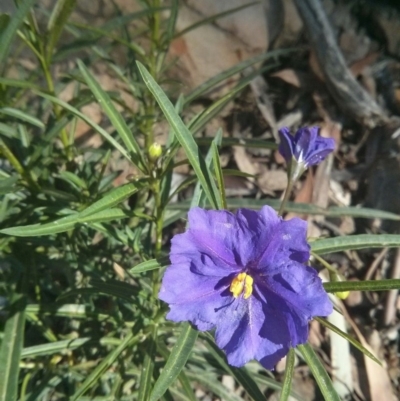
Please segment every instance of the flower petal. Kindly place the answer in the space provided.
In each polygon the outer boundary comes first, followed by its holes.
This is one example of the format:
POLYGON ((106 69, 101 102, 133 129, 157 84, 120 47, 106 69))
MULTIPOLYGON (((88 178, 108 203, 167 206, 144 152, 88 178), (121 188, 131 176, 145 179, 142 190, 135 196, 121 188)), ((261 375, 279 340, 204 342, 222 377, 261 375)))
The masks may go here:
POLYGON ((268 222, 267 214, 271 215, 270 208, 265 207, 260 211, 265 217, 263 222, 265 227, 269 227, 269 235, 267 238, 265 228, 261 229, 262 234, 259 235, 258 248, 255 253, 256 258, 254 264, 258 270, 271 268, 280 266, 283 260, 294 260, 301 263, 308 261, 310 252, 310 247, 306 239, 307 223, 299 218, 294 218, 290 220, 286 221, 279 217, 276 217, 275 224, 271 223, 271 218, 268 222))
POLYGON ((285 266, 280 266, 270 270, 266 276, 262 276, 256 283, 264 289, 262 292, 265 297, 272 292, 284 301, 293 310, 297 310, 298 316, 303 316, 306 320, 310 320, 315 316, 327 316, 332 313, 333 309, 332 304, 324 288, 316 270, 311 267, 300 264, 295 262, 291 262, 285 266))
POLYGON ((192 272, 188 264, 176 264, 168 267, 164 275, 161 288, 159 294, 159 298, 169 304, 170 308, 167 318, 173 321, 190 321, 201 330, 208 330, 217 324, 224 308, 232 302, 232 297, 228 290, 231 280, 230 276, 222 280, 216 277, 203 276, 192 272))
POLYGON ((290 163, 292 158, 294 154, 294 139, 289 130, 287 127, 284 127, 279 130, 280 143, 279 146, 279 153, 283 156, 287 163, 290 163))
POLYGON ((272 369, 277 362, 287 353, 290 346, 290 338, 286 323, 276 312, 266 307, 258 296, 252 296, 248 299, 239 298, 225 309, 225 314, 218 323, 215 335, 217 345, 226 352, 228 361, 230 365, 239 367, 253 359, 259 360, 265 368, 272 369))
POLYGON ((194 208, 189 211, 189 228, 185 233, 180 235, 176 241, 172 243, 171 254, 173 255, 178 254, 189 255, 199 263, 199 255, 206 255, 208 259, 212 260, 214 265, 196 263, 192 263, 193 270, 200 274, 224 276, 228 273, 240 270, 242 264, 240 250, 236 244, 248 242, 248 234, 237 223, 237 219, 235 215, 227 211, 206 210, 199 208, 194 208), (219 271, 215 270, 215 266, 219 267, 219 271))
POLYGON ((308 165, 317 165, 322 161, 335 149, 336 145, 334 138, 317 138, 315 142, 315 147, 312 152, 308 155, 307 160, 308 165))

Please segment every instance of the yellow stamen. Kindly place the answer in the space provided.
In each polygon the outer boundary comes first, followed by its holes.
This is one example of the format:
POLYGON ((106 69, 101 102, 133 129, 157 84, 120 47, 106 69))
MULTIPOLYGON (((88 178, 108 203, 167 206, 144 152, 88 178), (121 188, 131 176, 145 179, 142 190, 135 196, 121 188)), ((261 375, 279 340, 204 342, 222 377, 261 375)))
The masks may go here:
POLYGON ((253 278, 245 273, 239 273, 232 281, 230 286, 230 290, 235 298, 239 297, 243 292, 243 295, 244 299, 245 299, 249 298, 252 293, 253 289, 253 278))

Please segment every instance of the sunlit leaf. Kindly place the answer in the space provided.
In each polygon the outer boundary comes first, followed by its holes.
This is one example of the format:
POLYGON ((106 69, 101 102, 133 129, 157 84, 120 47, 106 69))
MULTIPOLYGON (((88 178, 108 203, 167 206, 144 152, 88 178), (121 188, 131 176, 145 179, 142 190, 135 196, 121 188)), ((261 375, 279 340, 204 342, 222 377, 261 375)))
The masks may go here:
POLYGON ((19 368, 20 358, 23 345, 25 322, 25 308, 26 300, 24 296, 18 296, 13 303, 11 309, 10 314, 5 322, 4 335, 1 343, 0 354, 0 401, 13 401, 18 399, 18 390, 19 368))
POLYGON ((311 250, 318 254, 325 254, 349 250, 366 249, 386 247, 400 247, 400 235, 394 234, 361 234, 359 235, 352 235, 323 239, 311 242, 311 250))
POLYGON ((325 401, 341 401, 334 388, 331 380, 326 370, 310 345, 308 343, 299 345, 297 347, 301 353, 310 369, 318 385, 321 392, 324 397, 325 401))
POLYGON ((182 325, 181 332, 161 373, 154 386, 149 399, 151 401, 155 401, 159 400, 168 388, 176 379, 183 368, 191 352, 198 335, 197 331, 190 326, 189 322, 182 325))
POLYGON ((173 129, 176 136, 184 149, 189 160, 197 176, 203 187, 203 189, 214 208, 218 208, 217 199, 217 188, 210 172, 206 165, 204 160, 200 153, 197 145, 193 138, 191 133, 182 121, 171 102, 150 74, 142 64, 137 62, 138 67, 145 83, 157 101, 165 116, 173 129))

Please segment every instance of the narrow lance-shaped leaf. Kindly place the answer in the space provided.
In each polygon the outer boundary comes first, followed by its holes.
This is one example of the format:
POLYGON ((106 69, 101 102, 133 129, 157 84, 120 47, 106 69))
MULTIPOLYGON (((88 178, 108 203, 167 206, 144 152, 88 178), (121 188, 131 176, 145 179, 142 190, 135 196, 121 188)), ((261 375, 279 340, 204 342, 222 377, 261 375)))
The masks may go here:
POLYGON ((299 51, 296 49, 280 49, 261 54, 243 61, 224 71, 214 76, 205 82, 200 85, 191 92, 185 97, 185 105, 191 102, 195 99, 203 95, 220 84, 223 81, 243 71, 249 67, 255 64, 264 62, 268 59, 275 59, 282 55, 284 55, 294 51, 299 51))
POLYGON ((217 197, 217 190, 216 185, 209 170, 206 165, 203 158, 200 153, 197 145, 190 132, 176 112, 174 107, 163 91, 143 65, 137 61, 137 63, 139 70, 145 83, 155 98, 168 121, 174 130, 175 134, 183 148, 184 148, 188 158, 209 200, 214 208, 218 208, 217 197))
POLYGON ((128 271, 132 274, 138 273, 142 273, 148 271, 163 268, 161 267, 166 266, 169 264, 169 260, 168 256, 163 258, 155 259, 150 259, 152 260, 145 261, 135 266, 128 271))
POLYGON ((209 24, 217 20, 232 14, 246 8, 259 4, 259 2, 251 2, 228 10, 223 12, 212 15, 197 22, 176 33, 175 38, 182 36, 191 31, 197 29, 197 28, 206 24, 209 24))
POLYGON ((310 345, 308 343, 299 345, 297 347, 301 353, 315 378, 323 396, 324 396, 325 401, 341 401, 334 388, 331 380, 328 374, 317 356, 310 345))
POLYGON ((358 281, 334 282, 330 282, 322 283, 326 291, 332 293, 350 291, 384 291, 394 289, 400 289, 400 279, 388 279, 384 280, 374 280, 358 281))
POLYGON ((45 128, 45 126, 42 121, 41 121, 35 117, 28 114, 24 111, 17 109, 9 107, 2 107, 4 108, 0 108, 0 114, 4 114, 26 122, 43 129, 45 128))
POLYGON ((141 154, 141 150, 136 140, 121 114, 117 110, 112 102, 110 96, 101 87, 83 63, 79 59, 78 65, 83 76, 87 84, 92 91, 97 100, 107 115, 116 130, 119 134, 126 147, 132 156, 132 160, 139 168, 143 169, 145 168, 141 154))
MULTIPOLYGON (((202 188, 199 182, 198 182, 195 187, 192 199, 190 203, 190 208, 197 207, 195 206, 200 206, 200 207, 204 206, 206 199, 204 195, 204 191, 202 191, 202 188)), ((210 168, 212 163, 213 154, 211 146, 205 158, 205 162, 208 168, 210 168)), ((216 146, 221 146, 222 135, 222 131, 218 130, 212 142, 213 144, 214 142, 216 146)))
POLYGON ((64 28, 64 27, 68 20, 75 7, 77 0, 58 0, 55 6, 49 19, 47 28, 48 32, 48 39, 46 49, 46 53, 48 63, 50 64, 54 48, 57 43, 64 28))
POLYGON ((213 158, 214 172, 217 180, 219 192, 218 200, 219 206, 222 209, 227 209, 226 195, 225 193, 224 180, 219 157, 218 148, 214 141, 211 146, 212 146, 213 158))
POLYGON ((293 348, 290 348, 289 352, 286 358, 286 364, 283 383, 282 390, 280 396, 279 401, 287 401, 290 395, 291 388, 293 377, 294 367, 295 357, 295 353, 293 348))
POLYGON ((245 367, 239 368, 232 367, 227 364, 225 355, 221 351, 216 345, 214 341, 209 333, 204 333, 202 335, 206 342, 208 350, 212 356, 217 362, 227 373, 235 378, 238 382, 245 390, 254 401, 265 401, 265 397, 259 388, 257 384, 253 379, 251 373, 249 373, 245 367))
POLYGON ((334 325, 327 320, 327 319, 316 317, 315 320, 316 320, 329 329, 333 331, 344 338, 355 347, 361 351, 364 354, 370 358, 375 362, 380 365, 381 365, 381 363, 373 354, 354 338, 348 334, 344 332, 334 325))
MULTIPOLYGON (((288 202, 285 207, 287 211, 300 214, 321 215, 335 217, 349 216, 353 217, 370 218, 372 215, 377 218, 392 220, 400 220, 400 215, 384 211, 367 208, 351 207, 334 207, 322 208, 311 204, 288 202)), ((233 209, 241 208, 260 209, 267 204, 277 210, 278 210, 281 202, 275 199, 255 199, 241 198, 243 199, 228 198, 227 200, 228 208, 233 209)), ((183 201, 176 204, 169 205, 168 208, 173 209, 187 210, 189 207, 190 201, 183 201)), ((199 143, 209 144, 211 141, 207 138, 203 138, 198 140, 199 143)), ((222 141, 222 146, 229 145, 231 144, 231 142, 226 143, 225 138, 222 141)), ((321 241, 326 241, 324 240, 319 240, 312 243, 315 245, 321 241)), ((239 146, 239 143, 232 143, 235 146, 239 146)), ((381 237, 381 235, 377 235, 376 238, 381 237)), ((321 242, 321 246, 325 243, 321 242)))
POLYGON ((148 340, 145 348, 146 352, 144 359, 141 373, 140 377, 139 390, 138 401, 148 401, 151 390, 151 383, 153 375, 156 349, 157 326, 153 325, 151 336, 148 340))
POLYGON ((8 54, 11 43, 17 31, 28 13, 35 2, 35 0, 25 0, 18 3, 18 7, 16 11, 8 23, 4 30, 0 32, 0 69, 8 54))
POLYGON ((189 323, 182 324, 182 330, 163 370, 156 382, 149 398, 150 401, 155 401, 159 400, 169 387, 177 378, 180 372, 184 366, 191 352, 198 335, 197 331, 193 329, 189 323))
POLYGON ((312 251, 318 254, 324 254, 348 250, 385 247, 400 247, 400 235, 396 234, 362 234, 360 235, 352 235, 323 239, 315 241, 310 243, 312 251))
POLYGON ((23 344, 25 321, 25 308, 26 300, 24 296, 19 296, 12 305, 11 312, 6 322, 0 350, 0 401, 12 401, 17 400, 18 396, 19 363, 23 344))
POLYGON ((18 226, 0 230, 0 233, 20 237, 40 236, 45 235, 50 235, 70 230, 77 224, 93 223, 104 222, 124 218, 127 216, 122 209, 115 209, 104 210, 100 212, 89 215, 82 218, 80 217, 79 213, 74 214, 45 224, 37 224, 25 226, 18 226))
POLYGON ((133 162, 133 160, 124 147, 120 144, 104 129, 94 122, 89 118, 74 107, 68 103, 58 98, 39 91, 34 90, 36 94, 60 106, 74 115, 80 118, 90 126, 97 132, 102 136, 116 149, 126 158, 131 162, 133 162))
POLYGON ((0 233, 11 235, 24 237, 29 236, 33 236, 48 235, 68 231, 76 224, 103 222, 115 219, 126 217, 125 213, 122 210, 113 208, 143 187, 144 183, 140 181, 136 181, 138 182, 126 184, 112 190, 101 199, 91 205, 81 212, 44 224, 38 224, 26 226, 14 227, 0 230, 0 233))
POLYGON ((116 349, 110 352, 102 361, 89 375, 81 385, 79 389, 74 393, 70 399, 72 401, 76 401, 96 383, 104 373, 116 360, 119 356, 129 345, 134 339, 133 332, 130 332, 116 349))

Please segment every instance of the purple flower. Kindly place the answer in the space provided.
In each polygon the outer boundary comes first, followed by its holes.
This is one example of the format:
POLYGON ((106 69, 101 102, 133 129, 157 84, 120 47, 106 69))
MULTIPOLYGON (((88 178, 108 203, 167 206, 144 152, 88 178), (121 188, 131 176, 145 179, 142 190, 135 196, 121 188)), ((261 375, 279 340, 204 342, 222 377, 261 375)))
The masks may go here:
POLYGON ((306 240, 306 222, 296 218, 285 222, 270 206, 265 206, 259 211, 239 209, 236 214, 226 211, 203 210, 197 207, 189 211, 189 227, 185 233, 173 237, 170 256, 171 264, 166 270, 159 295, 160 299, 168 303, 170 308, 167 318, 175 322, 189 321, 202 331, 215 328, 216 344, 226 352, 229 363, 234 366, 241 366, 255 358, 266 368, 271 369, 288 352, 289 348, 306 342, 308 335, 308 322, 315 316, 328 316, 332 311, 332 306, 315 270, 305 265, 309 258, 309 246, 306 240))
POLYGON ((331 138, 324 138, 319 136, 319 127, 305 127, 298 130, 294 136, 291 135, 288 128, 285 127, 279 130, 279 134, 281 141, 279 147, 279 151, 289 165, 290 165, 293 159, 305 169, 310 166, 319 164, 323 160, 335 149, 335 141, 331 138))

